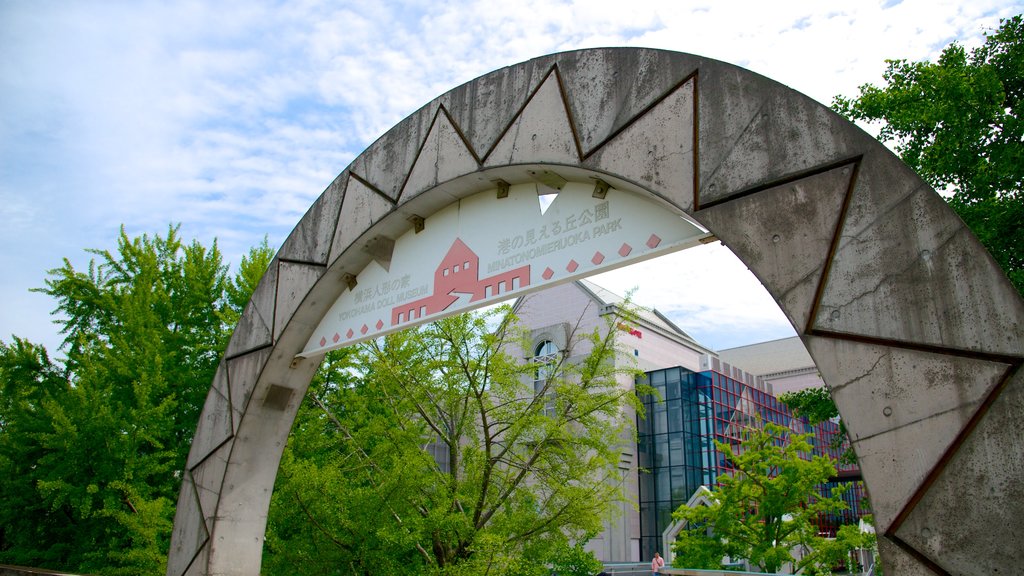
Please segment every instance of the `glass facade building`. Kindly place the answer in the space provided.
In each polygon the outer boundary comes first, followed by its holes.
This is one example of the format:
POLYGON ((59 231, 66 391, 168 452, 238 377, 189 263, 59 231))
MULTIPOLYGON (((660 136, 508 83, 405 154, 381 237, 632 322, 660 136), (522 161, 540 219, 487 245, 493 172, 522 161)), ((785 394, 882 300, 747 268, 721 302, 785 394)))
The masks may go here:
MULTIPOLYGON (((685 504, 701 485, 714 486, 720 476, 731 473, 732 469, 724 454, 717 449, 715 441, 735 445, 741 442, 743 429, 770 422, 786 427, 799 434, 812 433, 813 452, 837 459, 844 447, 836 448, 832 442, 839 431, 838 424, 828 421, 812 427, 804 418, 795 418, 786 406, 768 392, 714 371, 695 372, 679 367, 648 372, 637 383, 651 386, 662 400, 650 395, 642 396, 645 418, 638 418, 638 431, 641 556, 646 559, 662 549, 661 534, 672 523, 671 512, 685 504)), ((833 535, 839 526, 856 522, 865 512, 863 488, 856 465, 839 464, 835 481, 821 487, 826 491, 843 482, 853 482, 853 487, 844 495, 849 509, 818 519, 819 531, 824 535, 833 535)))

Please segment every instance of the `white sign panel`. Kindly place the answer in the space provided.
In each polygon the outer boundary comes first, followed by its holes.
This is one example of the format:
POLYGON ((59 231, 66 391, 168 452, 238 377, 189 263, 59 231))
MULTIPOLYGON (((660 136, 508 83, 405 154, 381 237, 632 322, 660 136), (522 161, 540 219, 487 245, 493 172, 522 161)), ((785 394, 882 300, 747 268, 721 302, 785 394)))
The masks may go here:
POLYGON ((342 293, 323 319, 301 355, 313 355, 449 315, 654 256, 695 245, 708 233, 644 198, 611 188, 602 199, 593 197, 594 183, 567 183, 547 209, 542 213, 536 184, 512 185, 507 198, 498 198, 494 189, 464 199, 428 218, 421 233, 408 232, 396 240, 389 270, 372 261, 357 277, 357 286, 342 293))

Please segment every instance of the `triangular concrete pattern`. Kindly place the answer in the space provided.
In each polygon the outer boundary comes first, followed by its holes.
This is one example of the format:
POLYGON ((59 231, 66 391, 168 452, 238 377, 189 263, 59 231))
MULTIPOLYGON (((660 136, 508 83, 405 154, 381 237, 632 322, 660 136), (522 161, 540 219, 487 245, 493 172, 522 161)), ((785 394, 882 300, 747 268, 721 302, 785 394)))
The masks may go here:
POLYGON ((313 263, 327 265, 331 246, 338 220, 347 180, 347 173, 343 173, 333 181, 313 204, 283 244, 278 255, 279 259, 313 263))
POLYGON ((701 210, 695 216, 743 261, 772 295, 793 324, 800 330, 807 326, 819 285, 839 223, 854 167, 851 163, 701 210))
POLYGON ((322 266, 288 262, 281 262, 279 266, 277 301, 275 309, 274 339, 278 339, 281 333, 302 301, 310 291, 312 287, 324 273, 326 268, 322 266))
POLYGON ((823 290, 814 327, 822 331, 930 347, 1016 357, 1024 357, 1024 333, 1018 319, 1024 316, 1024 302, 1007 282, 990 283, 984 291, 971 288, 977 278, 996 278, 1004 275, 948 205, 895 157, 880 151, 864 157, 827 281, 823 290))
POLYGON ((884 536, 879 535, 877 540, 884 573, 902 576, 939 576, 938 574, 920 562, 901 547, 884 536))
POLYGON ((351 173, 357 174, 393 201, 397 201, 403 184, 421 146, 428 133, 439 104, 434 101, 403 120, 376 141, 353 161, 349 169, 351 173))
POLYGON ((1014 574, 1012 567, 1020 568, 1022 547, 1006 545, 1006 534, 1013 535, 1019 544, 1024 533, 1024 520, 1016 505, 1024 500, 1024 458, 1020 457, 1024 439, 1024 431, 1021 427, 1021 416, 1024 412, 1024 369, 1019 368, 1008 382, 915 507, 896 532, 897 536, 933 560, 951 574, 1014 574))
POLYGON ((230 340, 225 356, 229 358, 272 344, 271 324, 273 320, 274 308, 277 284, 278 262, 276 257, 271 263, 254 291, 249 303, 244 310, 230 340))
POLYGON ((243 312, 229 342, 225 356, 231 357, 243 354, 255 349, 270 345, 272 341, 272 335, 269 327, 255 307, 249 305, 243 312))
POLYGON ((185 574, 189 565, 199 552, 209 540, 209 534, 202 514, 196 489, 190 473, 186 472, 182 480, 178 502, 175 513, 171 539, 172 544, 167 569, 167 575, 176 576, 185 574))
POLYGON ((218 367, 215 377, 204 404, 187 460, 187 468, 191 468, 204 459, 218 446, 233 435, 234 430, 232 423, 233 414, 229 398, 227 375, 223 361, 218 367))
POLYGON ((253 390, 266 362, 270 357, 273 349, 268 347, 226 361, 231 402, 233 413, 232 422, 236 435, 241 423, 242 416, 245 412, 253 390))
POLYGON ((695 73, 704 59, 692 55, 671 54, 656 50, 628 52, 611 49, 598 49, 559 55, 558 68, 565 87, 566 99, 576 128, 583 153, 587 157, 670 93, 674 91, 695 73), (621 76, 629 73, 629 81, 622 81, 621 76))
POLYGON ((234 440, 232 440, 221 445, 206 459, 191 471, 192 477, 197 493, 204 519, 209 530, 212 531, 215 520, 215 516, 225 472, 234 440))
POLYGON ((502 137, 484 159, 484 167, 534 163, 578 164, 580 159, 567 108, 562 96, 557 74, 552 71, 502 137))
POLYGON ((871 506, 880 532, 888 529, 969 422, 987 396, 1001 381, 1008 365, 984 360, 815 336, 805 336, 804 340, 841 413, 860 415, 856 420, 847 419, 847 428, 865 478, 871 486, 888 485, 890 490, 872 494, 871 506), (929 385, 925 388, 909 388, 904 383, 919 380, 923 373, 929 385), (858 409, 865 404, 879 407, 876 412, 868 412, 858 409))
POLYGON ((546 56, 504 69, 503 74, 480 77, 442 96, 440 100, 451 115, 455 123, 467 138, 471 148, 480 158, 487 153, 520 113, 528 99, 552 71, 554 57, 546 56))
POLYGON ((208 566, 207 566, 210 548, 209 540, 198 552, 193 562, 182 576, 208 576, 208 566))
POLYGON ((335 234, 331 254, 332 261, 342 254, 360 236, 371 226, 392 211, 394 206, 384 198, 364 184, 357 178, 350 177, 347 186, 338 223, 338 229, 335 234))
POLYGON ((596 151, 585 161, 584 166, 616 175, 634 182, 661 195, 687 210, 692 208, 693 196, 695 152, 694 141, 694 80, 690 79, 675 90, 596 151))
POLYGON ((404 203, 438 184, 477 170, 479 166, 473 152, 467 146, 460 136, 458 131, 443 110, 439 108, 434 122, 418 155, 400 195, 399 202, 404 203))
POLYGON ((878 146, 865 135, 853 139, 837 137, 844 132, 841 118, 826 107, 809 99, 793 99, 791 90, 766 79, 733 76, 716 67, 717 73, 701 71, 699 78, 699 91, 709 97, 701 97, 699 106, 700 168, 699 207, 715 203, 742 192, 764 186, 791 174, 812 171, 817 167, 831 164, 860 155, 863 146, 878 146))

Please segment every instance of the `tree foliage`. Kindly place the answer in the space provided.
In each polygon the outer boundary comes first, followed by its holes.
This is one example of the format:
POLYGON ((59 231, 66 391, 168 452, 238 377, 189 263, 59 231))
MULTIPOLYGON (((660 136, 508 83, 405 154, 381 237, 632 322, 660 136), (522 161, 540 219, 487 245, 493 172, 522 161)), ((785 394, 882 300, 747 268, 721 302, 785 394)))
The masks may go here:
POLYGON ((830 447, 840 452, 839 461, 845 464, 856 464, 857 460, 855 453, 850 445, 843 448, 848 439, 848 433, 844 422, 840 417, 838 409, 827 388, 823 387, 818 387, 783 393, 779 397, 779 401, 786 405, 798 417, 806 417, 812 426, 833 419, 838 419, 839 430, 837 434, 832 437, 830 447))
POLYGON ((1024 295, 1024 197, 1020 196, 1024 175, 1024 121, 1021 116, 1024 99, 1024 19, 1019 15, 1001 21, 999 28, 987 34, 983 45, 969 52, 955 42, 944 49, 936 63, 888 60, 883 86, 863 85, 856 98, 835 97, 832 107, 853 120, 881 123, 878 139, 893 144, 900 157, 936 189, 951 189, 953 196, 948 201, 1002 267, 1018 290, 1024 295))
POLYGON ((532 349, 507 307, 488 312, 456 316, 365 344, 328 362, 310 391, 288 446, 272 502, 264 564, 267 574, 373 574, 380 573, 528 575, 547 576, 554 564, 568 574, 594 568, 594 557, 573 544, 600 531, 611 504, 623 498, 618 468, 619 448, 634 430, 623 410, 640 408, 630 387, 621 385, 618 376, 634 372, 616 367, 615 318, 600 330, 574 336, 579 354, 564 354, 542 372, 547 376, 535 394, 538 366, 522 361, 523 351, 532 349))
POLYGON ((838 410, 828 390, 823 387, 818 387, 783 393, 779 396, 779 400, 785 404, 793 411, 797 417, 803 416, 807 417, 809 422, 812 426, 839 416, 838 410))
MULTIPOLYGON (((68 261, 50 272, 41 292, 54 298, 66 359, 54 362, 43 347, 15 337, 10 344, 0 342, 0 488, 0 562, 101 574, 163 574, 179 480, 198 416, 231 327, 224 320, 231 304, 226 292, 230 282, 218 248, 182 242, 175 226, 164 235, 129 237, 122 228, 116 251, 90 250, 94 257, 85 270, 78 270, 68 261)), ((269 258, 255 251, 242 269, 265 269, 269 258)))
POLYGON ((858 525, 851 525, 840 526, 834 539, 821 539, 815 544, 815 548, 812 553, 802 565, 806 567, 806 572, 813 575, 830 576, 833 572, 833 568, 839 566, 845 566, 850 573, 863 567, 855 565, 856 557, 853 553, 859 549, 876 551, 877 539, 874 532, 863 532, 858 525))
POLYGON ((717 568, 723 556, 746 559, 766 572, 778 572, 784 564, 793 560, 791 550, 799 546, 815 549, 820 541, 813 521, 820 514, 845 509, 841 489, 822 495, 817 488, 835 474, 835 461, 823 456, 802 457, 812 451, 807 435, 790 434, 789 429, 767 422, 763 428, 746 429, 742 443, 736 446, 716 441, 718 447, 728 458, 735 470, 731 475, 720 478, 719 485, 711 489, 710 506, 680 507, 672 517, 688 522, 673 550, 681 565, 691 568, 691 562, 717 568))

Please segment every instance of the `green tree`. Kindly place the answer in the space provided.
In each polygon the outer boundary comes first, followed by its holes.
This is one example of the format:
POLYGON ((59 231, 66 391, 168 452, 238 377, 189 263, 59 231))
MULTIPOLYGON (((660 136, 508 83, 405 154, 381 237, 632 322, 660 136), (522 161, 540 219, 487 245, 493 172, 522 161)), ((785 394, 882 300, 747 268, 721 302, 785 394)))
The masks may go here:
POLYGON ((10 345, 0 342, 0 472, 4 479, 0 486, 0 561, 8 563, 60 566, 59 560, 65 553, 66 543, 72 541, 73 526, 61 514, 50 514, 43 504, 33 481, 34 464, 47 452, 36 438, 47 431, 46 405, 68 387, 61 368, 53 363, 43 347, 15 337, 10 345), (47 542, 48 546, 40 546, 39 542, 47 542))
POLYGON ((184 243, 173 225, 165 235, 129 237, 122 228, 116 251, 88 250, 94 257, 85 271, 76 270, 69 261, 51 271, 41 292, 54 298, 66 358, 55 364, 43 348, 15 337, 10 345, 0 342, 0 474, 6 480, 0 484, 0 562, 102 574, 163 574, 180 475, 203 402, 231 328, 222 319, 230 305, 226 292, 229 280, 216 243, 209 249, 196 242, 184 243))
POLYGON ((778 399, 794 412, 797 417, 803 416, 808 418, 809 424, 814 425, 839 416, 838 410, 827 389, 823 387, 809 388, 797 391, 782 393, 778 399))
POLYGON ((272 502, 264 566, 268 573, 369 574, 384 572, 447 574, 548 575, 552 565, 581 571, 593 566, 594 557, 571 545, 599 532, 612 504, 623 497, 617 468, 620 444, 632 434, 632 422, 623 416, 627 407, 640 408, 630 387, 620 384, 619 376, 632 376, 635 371, 615 366, 617 317, 597 331, 574 336, 575 346, 586 352, 560 355, 550 365, 540 366, 522 361, 523 351, 532 349, 507 306, 486 312, 460 315, 364 344, 345 359, 347 366, 327 365, 328 376, 313 384, 288 447, 272 502))
POLYGON ((862 85, 856 98, 835 97, 832 107, 852 119, 882 124, 878 139, 892 143, 900 157, 936 189, 953 191, 949 203, 1000 264, 1018 290, 1024 295, 1024 201, 1020 194, 1024 177, 1024 125, 1021 115, 1024 98, 1024 19, 1019 15, 1003 20, 997 29, 987 34, 983 45, 969 52, 955 42, 944 49, 936 63, 888 60, 883 86, 862 85))
POLYGON ((778 399, 793 411, 794 415, 800 417, 806 417, 812 426, 833 419, 839 419, 839 432, 831 438, 831 448, 840 452, 839 461, 845 464, 856 464, 857 460, 851 445, 846 445, 848 438, 848 433, 844 422, 840 417, 838 409, 827 388, 823 387, 816 387, 781 394, 778 399))
POLYGON ((802 457, 813 450, 807 435, 790 434, 789 429, 767 422, 763 428, 746 429, 742 443, 737 446, 716 442, 717 448, 726 455, 735 471, 731 475, 720 478, 710 497, 711 505, 691 508, 683 506, 672 514, 675 519, 688 522, 677 545, 673 549, 684 565, 690 567, 690 556, 698 563, 705 563, 716 557, 719 563, 723 555, 746 559, 766 572, 778 572, 784 564, 793 560, 791 550, 799 546, 814 550, 821 540, 813 522, 819 514, 842 510, 845 506, 838 489, 827 495, 819 492, 819 487, 835 474, 835 461, 823 456, 802 457))
POLYGON ((851 572, 861 567, 855 564, 854 550, 862 549, 876 551, 877 541, 874 532, 862 532, 858 525, 844 525, 839 528, 834 539, 820 539, 801 564, 806 568, 807 573, 816 575, 827 576, 831 575, 834 567, 844 565, 851 572))
POLYGON ((582 541, 570 546, 560 547, 552 557, 552 572, 559 576, 592 576, 603 570, 603 563, 598 560, 593 553, 585 550, 583 541, 590 540, 585 537, 582 541))
POLYGON ((422 528, 419 513, 408 515, 394 504, 414 498, 422 480, 416 466, 427 466, 423 450, 412 452, 405 461, 391 447, 388 437, 396 432, 388 408, 374 399, 372 382, 352 376, 357 364, 357 348, 348 348, 329 353, 310 386, 295 423, 281 461, 269 516, 262 569, 265 574, 353 575, 383 573, 420 573, 423 559, 414 539, 422 528))

